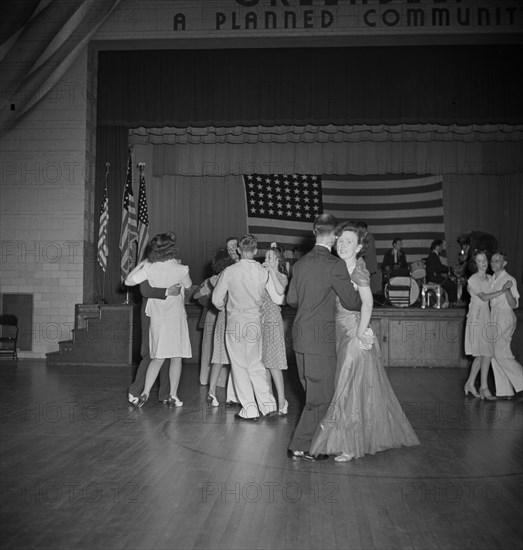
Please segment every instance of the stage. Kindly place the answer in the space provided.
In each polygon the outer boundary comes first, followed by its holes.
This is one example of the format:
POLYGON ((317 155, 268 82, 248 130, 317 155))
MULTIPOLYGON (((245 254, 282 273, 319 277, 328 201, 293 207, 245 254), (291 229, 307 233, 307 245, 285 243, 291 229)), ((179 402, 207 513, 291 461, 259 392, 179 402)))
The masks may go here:
MULTIPOLYGON (((466 370, 442 368, 388 368, 387 373, 399 399, 421 442, 420 446, 390 450, 343 465, 330 460, 316 463, 292 462, 285 453, 300 411, 301 396, 292 366, 285 380, 290 415, 254 424, 238 423, 230 407, 208 408, 205 401, 207 388, 199 385, 197 364, 184 365, 180 390, 184 408, 169 409, 152 399, 140 410, 127 407, 126 390, 133 368, 46 366, 44 361, 19 361, 18 366, 2 360, 0 374, 2 393, 1 426, 2 548, 13 550, 29 548, 180 549, 406 549, 518 549, 523 539, 523 437, 523 403, 519 401, 486 402, 462 395, 466 370)), ((223 388, 218 388, 218 399, 224 402, 223 388)))
MULTIPOLYGON (((464 337, 467 308, 463 307, 457 308, 422 308, 418 305, 400 307, 386 306, 374 308, 370 325, 376 334, 384 366, 397 367, 436 367, 467 368, 471 360, 464 355, 464 337)), ((80 304, 75 307, 75 327, 72 340, 59 342, 59 351, 47 354, 47 365, 74 365, 127 366, 139 363, 141 338, 139 305, 114 305, 80 304)), ((203 331, 201 324, 202 307, 191 303, 186 305, 192 352, 192 358, 184 362, 199 364, 203 331)), ((292 325, 295 313, 293 308, 282 307, 288 364, 295 364, 295 359, 292 344, 292 325)), ((517 328, 512 340, 512 350, 518 361, 523 362, 523 309, 515 310, 518 321, 517 328)), ((332 336, 335 337, 333 325, 332 336)))

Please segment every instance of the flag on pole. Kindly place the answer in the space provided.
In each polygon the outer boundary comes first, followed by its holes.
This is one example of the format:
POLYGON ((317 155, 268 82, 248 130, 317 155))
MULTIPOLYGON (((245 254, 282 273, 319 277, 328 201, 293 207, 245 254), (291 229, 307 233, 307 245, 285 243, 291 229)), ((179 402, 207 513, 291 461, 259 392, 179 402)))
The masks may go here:
POLYGON ((333 214, 340 221, 365 221, 374 237, 379 264, 385 252, 391 248, 393 239, 398 237, 403 239, 404 250, 410 262, 427 256, 431 241, 438 238, 445 239, 445 231, 443 209, 443 185, 441 176, 419 176, 397 175, 388 177, 339 175, 335 176, 303 175, 274 175, 252 174, 243 176, 245 185, 248 231, 257 237, 259 251, 268 248, 271 242, 276 242, 288 250, 296 249, 302 252, 311 249, 315 241, 312 232, 314 218, 321 213, 333 214))
POLYGON ((139 163, 140 176, 138 206, 137 229, 138 236, 137 237, 138 242, 137 247, 137 261, 141 261, 144 257, 145 251, 149 241, 148 224, 149 226, 148 214, 148 210, 144 172, 144 163, 139 163))
POLYGON ((125 187, 123 196, 122 217, 120 238, 121 262, 121 277, 122 283, 136 264, 136 250, 135 245, 137 238, 137 224, 135 204, 132 182, 132 153, 129 153, 125 187))
POLYGON ((109 171, 108 167, 107 167, 105 179, 105 184, 103 197, 101 205, 99 224, 99 230, 98 249, 97 256, 98 262, 102 270, 105 272, 107 267, 108 247, 108 232, 109 212, 108 208, 109 206, 107 186, 107 179, 109 171))

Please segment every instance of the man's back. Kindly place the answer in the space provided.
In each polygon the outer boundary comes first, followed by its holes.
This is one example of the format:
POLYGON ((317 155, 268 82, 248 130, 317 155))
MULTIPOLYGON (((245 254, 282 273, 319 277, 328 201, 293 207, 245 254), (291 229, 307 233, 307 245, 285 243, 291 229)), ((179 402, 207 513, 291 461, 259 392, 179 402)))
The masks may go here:
POLYGON ((342 260, 332 255, 325 246, 316 245, 313 249, 295 264, 287 298, 287 304, 297 308, 293 329, 293 338, 294 350, 301 353, 307 353, 321 355, 335 355, 335 327, 334 322, 336 293, 338 294, 343 305, 349 309, 359 310, 361 302, 353 286, 345 264, 342 260))

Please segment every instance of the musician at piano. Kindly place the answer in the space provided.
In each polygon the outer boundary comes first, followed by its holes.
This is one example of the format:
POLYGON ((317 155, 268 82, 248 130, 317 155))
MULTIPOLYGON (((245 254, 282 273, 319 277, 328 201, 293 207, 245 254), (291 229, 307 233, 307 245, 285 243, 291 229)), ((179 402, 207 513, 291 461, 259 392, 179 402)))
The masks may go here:
POLYGON ((452 306, 457 300, 457 285, 451 278, 451 272, 448 266, 441 261, 440 254, 444 246, 444 241, 440 239, 436 239, 431 244, 431 250, 427 258, 426 265, 426 271, 427 283, 435 283, 439 285, 447 292, 449 302, 452 306))
POLYGON ((401 276, 410 276, 409 266, 407 260, 405 252, 401 249, 403 248, 402 238, 395 238, 392 242, 392 248, 385 253, 382 264, 383 282, 384 287, 392 277, 401 276))

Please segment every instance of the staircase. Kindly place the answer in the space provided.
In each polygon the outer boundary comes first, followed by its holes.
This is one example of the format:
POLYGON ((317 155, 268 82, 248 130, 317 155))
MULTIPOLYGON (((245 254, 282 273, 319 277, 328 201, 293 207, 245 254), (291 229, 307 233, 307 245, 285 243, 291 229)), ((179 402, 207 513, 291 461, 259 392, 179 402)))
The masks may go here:
POLYGON ((72 339, 58 342, 60 350, 46 354, 47 365, 73 365, 128 366, 139 361, 141 332, 140 334, 140 306, 123 304, 117 305, 93 304, 76 304, 75 309, 75 326, 72 332, 72 339))

